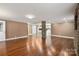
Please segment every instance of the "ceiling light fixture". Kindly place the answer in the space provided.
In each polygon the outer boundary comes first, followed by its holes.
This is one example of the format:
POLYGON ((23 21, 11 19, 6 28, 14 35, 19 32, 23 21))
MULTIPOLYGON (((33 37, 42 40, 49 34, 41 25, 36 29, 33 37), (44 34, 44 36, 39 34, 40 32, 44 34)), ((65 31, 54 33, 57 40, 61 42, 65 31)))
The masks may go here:
POLYGON ((35 16, 31 14, 27 15, 24 16, 28 18, 28 19, 32 19, 36 17, 35 16))
POLYGON ((65 21, 63 22, 68 22, 67 19, 67 18, 62 19, 65 21))

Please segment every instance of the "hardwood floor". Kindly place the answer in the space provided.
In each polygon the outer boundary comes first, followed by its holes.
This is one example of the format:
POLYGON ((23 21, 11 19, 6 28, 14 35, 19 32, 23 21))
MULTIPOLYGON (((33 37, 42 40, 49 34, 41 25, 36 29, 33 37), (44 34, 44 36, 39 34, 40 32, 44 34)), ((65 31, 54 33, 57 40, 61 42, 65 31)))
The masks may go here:
POLYGON ((52 44, 49 46, 46 45, 48 44, 42 44, 42 41, 40 37, 36 38, 37 37, 28 37, 30 38, 25 38, 13 40, 9 40, 4 42, 0 42, 0 56, 59 56, 64 55, 62 56, 69 55, 73 56, 74 55, 75 57, 75 53, 74 50, 68 50, 70 49, 74 49, 73 40, 69 39, 67 39, 52 37, 51 41, 52 39, 52 44))

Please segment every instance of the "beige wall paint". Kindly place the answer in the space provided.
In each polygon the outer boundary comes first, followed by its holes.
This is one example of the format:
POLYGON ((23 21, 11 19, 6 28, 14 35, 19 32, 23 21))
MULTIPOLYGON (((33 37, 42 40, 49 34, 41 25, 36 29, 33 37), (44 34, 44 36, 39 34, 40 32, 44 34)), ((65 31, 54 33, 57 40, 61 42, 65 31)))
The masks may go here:
POLYGON ((17 37, 24 36, 28 35, 28 27, 26 23, 17 22, 13 21, 6 21, 6 38, 13 38, 17 37))
POLYGON ((69 36, 73 37, 74 35, 74 23, 72 22, 73 23, 70 22, 68 23, 64 23, 52 24, 52 31, 51 31, 53 35, 58 35, 69 36))

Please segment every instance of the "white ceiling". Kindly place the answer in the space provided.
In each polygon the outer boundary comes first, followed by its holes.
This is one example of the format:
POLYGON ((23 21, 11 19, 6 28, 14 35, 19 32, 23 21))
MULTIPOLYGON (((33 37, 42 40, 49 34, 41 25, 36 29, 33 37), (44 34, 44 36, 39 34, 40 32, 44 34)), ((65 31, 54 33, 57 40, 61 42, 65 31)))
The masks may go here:
POLYGON ((48 22, 53 22, 51 23, 55 22, 62 21, 64 18, 69 20, 73 19, 74 11, 76 4, 72 3, 3 3, 1 4, 0 2, 0 18, 3 19, 8 20, 12 20, 24 22, 28 22, 35 23, 39 22, 43 20, 46 20, 48 22), (29 19, 24 16, 28 14, 32 14, 36 16, 35 17, 34 19, 29 19))

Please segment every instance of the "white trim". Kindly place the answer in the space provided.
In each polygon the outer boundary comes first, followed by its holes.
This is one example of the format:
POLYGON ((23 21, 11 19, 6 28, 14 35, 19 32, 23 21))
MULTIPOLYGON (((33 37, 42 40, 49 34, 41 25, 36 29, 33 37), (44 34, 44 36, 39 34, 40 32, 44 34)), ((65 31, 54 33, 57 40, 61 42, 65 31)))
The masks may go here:
MULTIPOLYGON (((13 40, 16 39, 24 38, 28 37, 28 35, 26 36, 17 37, 13 38, 9 38, 1 41, 13 40)), ((50 35, 52 36, 64 38, 75 39, 74 37, 65 36, 59 35, 50 35)), ((28 34, 31 35, 33 34, 28 34)))
POLYGON ((73 37, 66 36, 58 35, 50 35, 52 36, 64 38, 72 39, 76 39, 73 37))
POLYGON ((6 34, 5 35, 6 29, 5 30, 6 26, 6 22, 1 20, 0 19, 0 23, 2 23, 2 32, 0 32, 0 41, 1 41, 5 40, 6 34))
POLYGON ((5 40, 7 41, 8 40, 12 40, 16 39, 25 38, 29 36, 21 36, 21 37, 9 38, 5 40))

